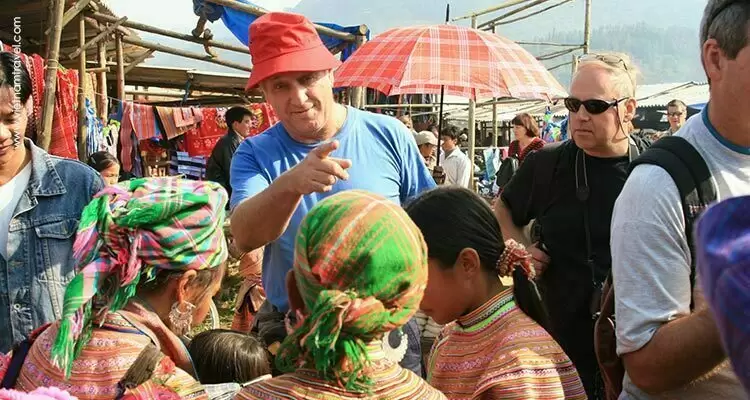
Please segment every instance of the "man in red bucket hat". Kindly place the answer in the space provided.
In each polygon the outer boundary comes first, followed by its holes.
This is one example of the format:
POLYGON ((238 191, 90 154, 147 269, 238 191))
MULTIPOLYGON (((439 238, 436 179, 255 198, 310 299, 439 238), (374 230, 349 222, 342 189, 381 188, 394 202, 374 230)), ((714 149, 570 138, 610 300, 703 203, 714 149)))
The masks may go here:
MULTIPOLYGON (((303 16, 291 13, 273 12, 259 18, 249 27, 250 51, 254 66, 246 88, 259 88, 281 121, 263 133, 242 142, 234 156, 231 169, 232 207, 231 225, 236 245, 246 251, 265 246, 262 277, 267 299, 256 315, 255 328, 274 352, 275 344, 285 337, 284 317, 289 311, 285 279, 292 266, 295 235, 304 216, 319 201, 335 193, 352 189, 360 189, 379 194, 400 205, 435 184, 420 155, 409 130, 395 118, 363 111, 336 103, 333 96, 333 70, 341 63, 325 47, 312 23, 303 16)), ((414 334, 416 343, 412 342, 401 366, 418 371, 420 367, 418 332, 414 334)))

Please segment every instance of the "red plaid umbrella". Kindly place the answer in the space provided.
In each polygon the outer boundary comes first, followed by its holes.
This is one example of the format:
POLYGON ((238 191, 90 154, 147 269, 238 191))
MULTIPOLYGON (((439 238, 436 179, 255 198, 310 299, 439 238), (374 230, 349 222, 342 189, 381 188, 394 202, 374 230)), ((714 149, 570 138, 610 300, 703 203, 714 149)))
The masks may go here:
POLYGON ((486 31, 450 25, 434 25, 391 29, 376 37, 356 51, 335 73, 335 87, 368 87, 389 95, 413 93, 440 94, 441 86, 445 86, 445 93, 470 98, 510 97, 521 99, 537 99, 546 100, 567 96, 566 92, 545 67, 522 47, 510 40, 486 31))

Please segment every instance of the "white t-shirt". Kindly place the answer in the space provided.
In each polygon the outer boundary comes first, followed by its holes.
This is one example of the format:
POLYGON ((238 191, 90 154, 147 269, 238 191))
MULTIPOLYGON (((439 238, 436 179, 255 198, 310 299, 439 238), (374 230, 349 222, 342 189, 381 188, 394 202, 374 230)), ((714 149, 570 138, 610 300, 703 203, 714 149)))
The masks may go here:
MULTIPOLYGON (((667 322, 690 314, 691 297, 697 309, 706 306, 698 284, 692 298, 689 284, 691 257, 685 233, 685 222, 677 186, 665 170, 654 165, 639 165, 632 172, 615 204, 611 229, 611 249, 613 274, 616 296, 615 311, 617 319, 617 353, 624 354, 639 350, 650 341, 658 328, 667 322)), ((692 144, 704 158, 712 174, 719 200, 750 194, 750 149, 741 148, 726 141, 709 123, 704 111, 692 117, 677 134, 692 144)), ((648 395, 635 386, 626 374, 620 399, 745 399, 746 395, 727 361, 709 374, 682 388, 655 396, 648 395)))
POLYGON ((469 159, 459 148, 455 148, 446 158, 444 152, 441 152, 441 160, 440 164, 443 168, 446 175, 445 184, 450 185, 457 185, 463 187, 469 187, 471 180, 471 164, 469 159))
POLYGON ((16 207, 27 187, 31 176, 31 162, 29 162, 20 172, 7 183, 0 186, 0 255, 7 261, 7 248, 9 225, 15 211, 16 207))

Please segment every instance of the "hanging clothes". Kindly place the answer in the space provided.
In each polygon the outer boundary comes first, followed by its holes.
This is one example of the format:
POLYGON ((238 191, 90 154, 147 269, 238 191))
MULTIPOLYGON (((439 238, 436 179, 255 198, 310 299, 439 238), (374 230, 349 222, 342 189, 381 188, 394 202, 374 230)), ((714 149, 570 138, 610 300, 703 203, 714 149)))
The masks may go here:
POLYGON ((252 122, 248 137, 257 135, 263 132, 278 122, 278 118, 270 105, 266 103, 254 103, 247 106, 252 115, 252 122))
POLYGON ((87 158, 94 153, 101 151, 107 151, 108 147, 104 139, 104 128, 102 122, 98 117, 94 108, 95 102, 93 99, 85 98, 86 118, 86 144, 87 152, 86 156, 87 158))
POLYGON ((197 180, 201 180, 205 177, 206 157, 201 156, 197 157, 192 157, 189 153, 181 151, 172 151, 170 159, 170 175, 183 175, 185 178, 197 180))
POLYGON ((225 118, 226 108, 202 108, 202 121, 199 125, 199 129, 193 129, 185 133, 186 139, 185 145, 189 155, 194 157, 199 156, 209 157, 218 140, 227 133, 227 127, 225 118))
POLYGON ((131 172, 133 167, 134 144, 136 141, 134 137, 131 116, 133 103, 127 101, 120 104, 122 110, 120 135, 121 149, 120 159, 122 166, 122 170, 125 172, 131 172))
POLYGON ((181 128, 188 127, 196 124, 195 119, 192 108, 188 107, 184 107, 180 108, 175 108, 173 114, 176 127, 181 128))
POLYGON ((77 94, 79 87, 78 71, 74 70, 69 70, 59 67, 57 74, 57 91, 56 91, 51 140, 48 152, 49 154, 72 159, 78 159, 76 139, 78 126, 77 100, 77 94))
POLYGON ((104 150, 108 152, 117 158, 117 143, 118 145, 120 127, 121 125, 119 121, 114 120, 110 120, 108 124, 104 126, 102 131, 103 141, 105 148, 104 150))
POLYGON ((182 135, 189 129, 186 128, 180 128, 176 126, 175 121, 175 111, 179 109, 168 107, 164 107, 156 106, 155 108, 158 115, 160 121, 163 127, 166 138, 170 140, 182 135))

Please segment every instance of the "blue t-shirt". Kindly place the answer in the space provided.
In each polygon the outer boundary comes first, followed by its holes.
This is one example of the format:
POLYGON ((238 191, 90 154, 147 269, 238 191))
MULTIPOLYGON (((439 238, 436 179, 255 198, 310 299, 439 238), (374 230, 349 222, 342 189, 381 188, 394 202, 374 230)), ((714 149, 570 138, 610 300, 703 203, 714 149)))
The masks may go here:
MULTIPOLYGON (((331 157, 349 159, 352 163, 347 181, 337 181, 330 193, 314 193, 304 196, 292 216, 288 227, 280 238, 266 245, 264 253, 262 278, 268 301, 284 313, 289 308, 284 276, 292 268, 295 239, 300 223, 308 212, 316 203, 333 194, 352 189, 366 190, 381 195, 400 205, 425 190, 435 187, 434 181, 425 165, 410 131, 399 121, 391 117, 367 112, 348 107, 347 119, 335 139, 340 142, 339 148, 331 153, 331 157)), ((302 144, 291 138, 282 124, 278 123, 260 135, 247 139, 241 144, 233 157, 230 176, 232 189, 231 208, 266 189, 276 178, 302 161, 319 144, 302 144)))

